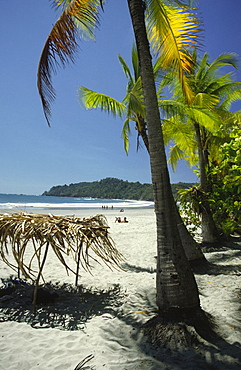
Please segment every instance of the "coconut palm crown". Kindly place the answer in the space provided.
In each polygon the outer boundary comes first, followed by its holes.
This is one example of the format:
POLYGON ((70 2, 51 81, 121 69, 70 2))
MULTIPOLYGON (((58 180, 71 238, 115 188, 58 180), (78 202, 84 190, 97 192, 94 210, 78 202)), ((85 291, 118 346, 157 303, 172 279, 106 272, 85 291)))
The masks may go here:
MULTIPOLYGON (((237 69, 237 55, 232 53, 228 54, 222 54, 211 63, 209 61, 209 56, 206 52, 199 61, 196 51, 192 54, 194 63, 191 73, 187 77, 189 81, 189 85, 193 92, 193 100, 191 104, 187 104, 180 85, 177 81, 169 79, 173 93, 173 99, 165 103, 170 105, 169 114, 163 126, 164 136, 167 144, 170 140, 174 143, 170 150, 170 162, 175 170, 177 164, 179 160, 185 158, 191 166, 198 164, 200 159, 197 153, 198 145, 194 127, 194 123, 198 124, 201 132, 203 149, 209 153, 210 158, 217 158, 219 145, 228 139, 228 132, 233 123, 240 121, 241 117, 239 112, 234 113, 229 111, 232 103, 241 99, 241 82, 235 82, 233 73, 220 74, 220 69, 226 66, 231 66, 237 69)), ((169 111, 166 108, 165 112, 169 111)))
POLYGON ((230 129, 234 123, 241 121, 241 116, 239 112, 233 113, 228 110, 233 102, 241 99, 241 82, 235 82, 232 73, 223 74, 218 73, 220 68, 226 66, 232 66, 237 68, 237 57, 233 54, 222 54, 210 64, 207 52, 199 62, 195 51, 193 55, 195 63, 193 69, 187 76, 189 81, 189 85, 193 92, 193 99, 190 105, 188 104, 179 83, 172 83, 173 87, 175 100, 169 104, 176 107, 176 114, 168 116, 163 126, 164 135, 166 139, 166 143, 170 140, 174 143, 170 151, 170 161, 174 169, 181 158, 186 158, 191 165, 199 164, 200 184, 203 199, 202 204, 202 228, 203 242, 208 243, 217 243, 219 236, 218 231, 214 223, 207 198, 208 193, 212 190, 210 184, 207 179, 207 170, 212 160, 218 160, 219 146, 229 139, 229 135, 230 129))
MULTIPOLYGON (((52 74, 56 74, 58 67, 64 67, 75 61, 75 56, 78 50, 78 42, 79 38, 90 38, 94 39, 95 30, 100 24, 99 17, 99 13, 105 1, 97 0, 52 0, 54 7, 62 9, 62 13, 54 25, 46 41, 42 51, 38 66, 37 81, 38 89, 42 103, 45 116, 48 123, 50 126, 51 112, 51 105, 56 97, 56 93, 52 84, 52 74)), ((160 58, 161 68, 171 68, 178 73, 184 93, 188 101, 191 99, 192 93, 186 81, 185 72, 190 70, 192 63, 191 55, 187 50, 187 46, 198 46, 198 36, 200 29, 200 23, 196 10, 191 8, 187 8, 184 1, 164 0, 146 0, 144 3, 146 7, 146 17, 149 40, 153 50, 160 58), (160 57, 164 54, 165 58, 160 57)))

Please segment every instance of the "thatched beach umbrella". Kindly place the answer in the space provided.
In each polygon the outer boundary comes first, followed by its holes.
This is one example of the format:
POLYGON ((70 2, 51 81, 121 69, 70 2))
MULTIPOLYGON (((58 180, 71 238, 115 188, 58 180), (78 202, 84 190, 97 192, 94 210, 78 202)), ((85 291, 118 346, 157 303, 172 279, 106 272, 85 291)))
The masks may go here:
POLYGON ((0 257, 7 265, 19 272, 20 271, 27 278, 35 282, 35 288, 33 304, 35 308, 38 285, 41 277, 44 282, 43 269, 50 247, 67 271, 71 271, 76 277, 75 284, 78 284, 79 269, 80 265, 89 272, 91 268, 91 260, 98 261, 102 261, 109 267, 117 267, 121 268, 122 256, 115 247, 114 243, 108 233, 108 226, 104 215, 99 215, 85 219, 81 219, 74 216, 68 217, 41 214, 23 213, 0 214, 0 257), (77 266, 75 272, 67 263, 65 257, 71 254, 77 266), (30 257, 27 262, 26 254, 30 249, 30 257), (11 254, 17 264, 11 261, 11 254))

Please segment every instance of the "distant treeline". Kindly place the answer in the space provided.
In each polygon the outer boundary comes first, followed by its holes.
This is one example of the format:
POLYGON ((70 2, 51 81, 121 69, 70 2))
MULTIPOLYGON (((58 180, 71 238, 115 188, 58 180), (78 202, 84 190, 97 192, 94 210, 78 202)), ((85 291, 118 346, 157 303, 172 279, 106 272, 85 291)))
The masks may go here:
MULTIPOLYGON (((45 191, 42 195, 47 196, 75 197, 81 197, 79 198, 87 197, 105 199, 124 199, 143 200, 152 201, 154 200, 153 196, 152 185, 147 183, 143 184, 139 182, 130 182, 114 178, 107 178, 99 181, 89 182, 83 182, 67 185, 63 185, 53 186, 49 191, 45 191)), ((193 186, 193 183, 187 183, 179 182, 179 183, 171 185, 174 196, 175 198, 176 196, 178 188, 188 188, 193 186)))

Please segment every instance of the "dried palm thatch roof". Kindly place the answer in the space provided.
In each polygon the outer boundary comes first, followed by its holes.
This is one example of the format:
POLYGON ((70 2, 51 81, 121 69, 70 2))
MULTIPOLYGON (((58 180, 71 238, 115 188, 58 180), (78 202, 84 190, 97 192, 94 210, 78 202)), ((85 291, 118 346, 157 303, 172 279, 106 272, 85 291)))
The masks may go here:
POLYGON ((90 260, 96 260, 100 259, 110 267, 115 266, 119 267, 123 258, 114 245, 114 243, 108 233, 108 226, 104 215, 99 215, 86 219, 82 219, 75 217, 67 217, 50 215, 26 213, 13 213, 0 215, 0 255, 4 262, 13 268, 19 267, 21 271, 26 278, 34 279, 35 273, 31 267, 35 257, 40 262, 40 258, 43 247, 48 244, 53 250, 55 254, 68 271, 75 272, 66 264, 64 256, 71 254, 76 262, 79 260, 83 268, 89 272, 91 268, 91 264, 90 260), (24 264, 24 255, 28 252, 30 247, 29 242, 32 242, 33 253, 29 265, 24 264), (17 267, 10 262, 8 257, 11 252, 17 264, 17 267), (11 243, 11 250, 7 244, 11 243))
POLYGON ((43 269, 47 256, 49 248, 51 248, 68 273, 70 271, 76 275, 76 284, 77 286, 80 265, 86 270, 90 272, 91 268, 91 261, 102 261, 109 267, 117 267, 121 268, 121 264, 123 257, 120 252, 116 249, 113 241, 109 235, 107 221, 103 215, 99 215, 85 219, 81 219, 74 216, 70 217, 57 216, 49 214, 15 213, 0 215, 0 257, 10 267, 23 274, 25 278, 28 278, 35 282, 37 288, 41 277, 44 281, 43 273, 43 269), (66 257, 71 254, 76 264, 76 271, 66 262, 66 257))

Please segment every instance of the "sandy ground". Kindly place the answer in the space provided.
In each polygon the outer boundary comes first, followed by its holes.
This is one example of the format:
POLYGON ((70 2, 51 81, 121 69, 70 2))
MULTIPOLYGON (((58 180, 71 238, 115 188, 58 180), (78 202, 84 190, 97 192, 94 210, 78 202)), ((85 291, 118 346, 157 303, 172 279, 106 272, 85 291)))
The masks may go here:
MULTIPOLYGON (((80 286, 77 293, 74 288, 74 275, 67 275, 55 256, 50 256, 44 270, 46 281, 51 283, 58 295, 55 304, 47 306, 39 306, 35 317, 32 312, 30 286, 24 286, 24 295, 15 299, 11 295, 0 298, 0 370, 74 370, 84 357, 93 355, 92 359, 85 365, 85 369, 127 370, 138 369, 142 370, 169 369, 241 369, 241 243, 230 244, 229 248, 225 247, 204 254, 209 262, 209 267, 194 274, 199 288, 202 309, 214 316, 219 339, 212 343, 204 341, 200 347, 172 354, 165 348, 153 348, 141 334, 140 326, 155 314, 155 285, 156 241, 154 209, 128 209, 123 213, 112 209, 99 211, 106 215, 112 237, 125 258, 125 271, 109 270, 106 266, 95 263, 91 274, 82 270, 79 282, 80 286), (115 223, 115 216, 127 217, 129 223, 115 223)), ((15 274, 0 260, 0 278, 4 280, 15 274)), ((79 210, 74 213, 81 218, 97 214, 91 210, 79 210)), ((52 213, 61 215, 60 211, 52 213)))

